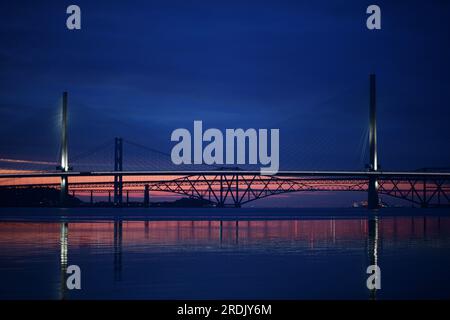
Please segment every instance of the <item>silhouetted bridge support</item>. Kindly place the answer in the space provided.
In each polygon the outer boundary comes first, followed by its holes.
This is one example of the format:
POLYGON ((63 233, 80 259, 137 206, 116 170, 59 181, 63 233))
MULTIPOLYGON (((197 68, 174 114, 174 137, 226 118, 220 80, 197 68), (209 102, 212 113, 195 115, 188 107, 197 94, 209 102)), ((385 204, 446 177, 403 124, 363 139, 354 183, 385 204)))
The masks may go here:
MULTIPOLYGON (((115 138, 114 161, 114 171, 123 171, 123 142, 122 138, 115 138)), ((114 178, 114 204, 118 206, 122 206, 123 196, 123 179, 122 175, 115 175, 114 178)))
POLYGON ((146 184, 144 190, 144 199, 143 206, 145 207, 149 207, 150 203, 150 188, 149 184, 146 184))

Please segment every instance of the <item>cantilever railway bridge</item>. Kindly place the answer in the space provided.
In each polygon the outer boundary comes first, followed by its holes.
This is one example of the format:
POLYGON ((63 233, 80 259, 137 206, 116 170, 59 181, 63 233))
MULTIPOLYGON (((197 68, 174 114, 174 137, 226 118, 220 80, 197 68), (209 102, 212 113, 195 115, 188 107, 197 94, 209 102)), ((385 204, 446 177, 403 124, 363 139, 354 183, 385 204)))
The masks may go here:
MULTIPOLYGON (((276 176, 263 176, 257 171, 229 170, 198 171, 136 171, 68 172, 63 174, 69 181, 75 177, 77 182, 71 182, 68 191, 75 196, 82 193, 101 194, 108 195, 111 202, 114 193, 114 202, 121 204, 125 194, 127 201, 130 194, 137 193, 144 195, 144 199, 149 197, 144 194, 152 191, 173 193, 199 199, 206 199, 219 206, 233 206, 238 207, 252 201, 283 193, 325 191, 337 192, 348 191, 369 192, 369 180, 374 178, 377 182, 377 193, 405 200, 422 207, 445 206, 450 205, 450 173, 434 172, 413 172, 329 171, 280 171, 276 176), (81 181, 90 177, 105 177, 110 181, 81 181), (118 176, 123 179, 121 185, 117 186, 113 179, 118 176)), ((2 175, 3 178, 13 178, 18 180, 25 178, 60 177, 62 173, 37 173, 2 175)), ((8 186, 17 188, 24 187, 47 187, 60 188, 60 183, 52 182, 48 183, 15 183, 8 186)))

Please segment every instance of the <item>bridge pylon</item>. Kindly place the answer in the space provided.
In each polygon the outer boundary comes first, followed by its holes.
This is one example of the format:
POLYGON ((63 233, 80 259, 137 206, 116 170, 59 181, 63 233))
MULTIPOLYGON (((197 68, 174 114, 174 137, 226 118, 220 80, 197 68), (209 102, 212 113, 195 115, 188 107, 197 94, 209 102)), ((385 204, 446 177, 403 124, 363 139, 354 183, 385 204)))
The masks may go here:
MULTIPOLYGON (((61 140, 60 161, 60 165, 59 169, 63 172, 69 171, 68 150, 68 140, 67 119, 68 97, 68 92, 63 92, 61 119, 61 140)), ((60 185, 60 205, 64 205, 66 203, 68 192, 68 177, 62 174, 60 185)))
MULTIPOLYGON (((369 171, 375 172, 378 171, 377 139, 376 109, 376 78, 375 74, 371 74, 369 78, 370 78, 370 99, 369 122, 369 138, 370 160, 369 171)), ((378 180, 374 177, 369 177, 368 186, 368 209, 375 209, 379 207, 378 184, 378 180)))

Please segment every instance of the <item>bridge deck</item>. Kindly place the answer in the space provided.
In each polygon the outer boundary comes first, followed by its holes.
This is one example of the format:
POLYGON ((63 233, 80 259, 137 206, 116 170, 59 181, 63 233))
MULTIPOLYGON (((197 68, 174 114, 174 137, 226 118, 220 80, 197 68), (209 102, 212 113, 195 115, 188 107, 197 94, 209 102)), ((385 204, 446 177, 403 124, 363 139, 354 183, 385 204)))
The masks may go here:
MULTIPOLYGON (((128 176, 184 176, 191 175, 206 176, 229 175, 236 175, 267 176, 258 171, 234 170, 213 170, 209 171, 100 171, 78 172, 73 171, 65 172, 52 172, 16 173, 0 174, 0 178, 22 178, 45 177, 59 177, 63 176, 74 177, 105 176, 113 176, 117 175, 128 176)), ((403 171, 315 171, 279 171, 273 176, 284 177, 297 177, 301 176, 310 177, 350 177, 365 178, 372 177, 381 178, 386 177, 390 178, 394 177, 417 178, 439 178, 446 179, 450 178, 450 172, 425 172, 403 171)))

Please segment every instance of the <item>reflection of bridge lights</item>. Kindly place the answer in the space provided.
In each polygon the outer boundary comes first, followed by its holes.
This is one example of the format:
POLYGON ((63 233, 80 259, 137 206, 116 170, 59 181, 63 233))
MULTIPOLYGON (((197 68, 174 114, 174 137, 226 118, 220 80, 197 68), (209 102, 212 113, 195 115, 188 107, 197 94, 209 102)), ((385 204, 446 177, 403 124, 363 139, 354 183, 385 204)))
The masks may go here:
POLYGON ((374 244, 373 253, 374 265, 378 265, 378 242, 379 236, 378 219, 379 218, 375 217, 375 221, 374 240, 373 238, 374 244))
POLYGON ((62 269, 66 268, 67 267, 68 255, 68 227, 67 223, 62 223, 61 225, 60 240, 60 261, 62 269))
POLYGON ((61 252, 61 265, 65 266, 66 264, 67 266, 67 248, 62 245, 61 252))

